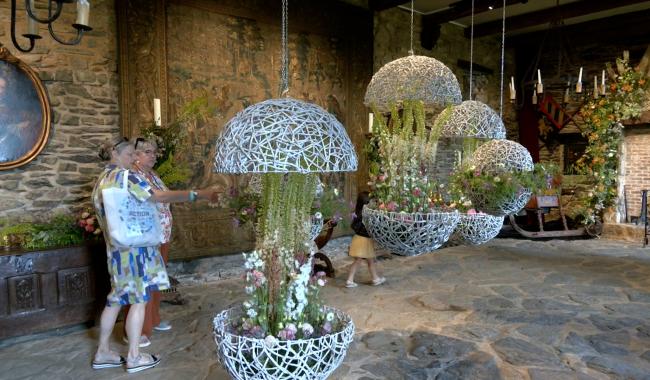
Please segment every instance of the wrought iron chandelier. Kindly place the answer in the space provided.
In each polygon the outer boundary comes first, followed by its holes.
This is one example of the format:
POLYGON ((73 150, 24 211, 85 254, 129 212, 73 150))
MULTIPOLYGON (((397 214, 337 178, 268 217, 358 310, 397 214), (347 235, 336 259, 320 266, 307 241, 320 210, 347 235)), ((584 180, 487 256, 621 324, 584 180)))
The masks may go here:
POLYGON ((76 37, 67 41, 56 35, 52 25, 61 15, 65 3, 74 3, 75 0, 47 0, 47 6, 48 12, 46 18, 41 18, 36 15, 35 10, 35 0, 25 0, 25 9, 27 20, 27 32, 21 35, 25 38, 29 40, 29 47, 25 48, 20 45, 16 38, 16 0, 11 0, 11 37, 13 44, 19 51, 27 53, 33 50, 35 46, 35 40, 42 38, 39 33, 39 29, 38 24, 47 24, 49 33, 54 40, 65 45, 74 45, 79 44, 83 36, 83 33, 93 29, 88 25, 90 3, 86 0, 76 0, 77 9, 77 15, 75 23, 71 24, 77 33, 76 37))

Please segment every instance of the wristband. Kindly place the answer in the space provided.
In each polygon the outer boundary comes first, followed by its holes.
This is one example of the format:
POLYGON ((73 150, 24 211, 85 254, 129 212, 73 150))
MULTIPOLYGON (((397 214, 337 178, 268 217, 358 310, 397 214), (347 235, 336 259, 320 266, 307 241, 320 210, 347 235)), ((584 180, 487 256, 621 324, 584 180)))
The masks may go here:
POLYGON ((189 193, 189 201, 191 202, 195 202, 198 196, 198 193, 194 190, 190 190, 189 193))

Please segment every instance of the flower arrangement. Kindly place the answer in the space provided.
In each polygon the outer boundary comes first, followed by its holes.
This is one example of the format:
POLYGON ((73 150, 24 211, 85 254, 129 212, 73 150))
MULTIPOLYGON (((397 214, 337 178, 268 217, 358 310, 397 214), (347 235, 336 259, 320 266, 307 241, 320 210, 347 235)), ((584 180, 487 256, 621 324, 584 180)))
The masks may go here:
POLYGON ((80 212, 77 221, 77 226, 82 229, 82 233, 86 239, 97 238, 103 233, 99 225, 97 218, 92 210, 88 209, 80 212))
POLYGON ((648 79, 639 71, 630 67, 628 60, 624 59, 616 59, 616 71, 608 64, 609 77, 614 79, 609 85, 609 92, 607 96, 589 101, 580 111, 584 121, 582 132, 588 144, 582 157, 577 160, 575 167, 577 173, 587 175, 591 183, 592 188, 581 200, 583 222, 588 225, 595 223, 601 219, 604 209, 613 205, 617 196, 618 156, 618 150, 622 137, 623 126, 620 122, 640 116, 644 101, 648 98, 648 79))
POLYGON ((339 322, 333 313, 324 308, 319 299, 320 288, 326 284, 323 272, 312 273, 312 246, 308 244, 309 226, 308 222, 316 189, 317 176, 313 174, 289 173, 269 173, 262 175, 263 189, 259 197, 257 231, 257 249, 249 254, 244 254, 246 272, 245 277, 246 285, 245 289, 249 297, 243 304, 243 311, 241 319, 234 321, 233 330, 245 336, 267 339, 271 343, 276 340, 289 340, 318 337, 337 330, 339 322))
POLYGON ((465 194, 472 193, 481 193, 486 204, 500 204, 516 195, 520 194, 527 189, 534 193, 547 187, 547 170, 544 165, 539 163, 534 165, 534 170, 529 172, 511 171, 505 170, 505 167, 501 166, 489 171, 482 171, 471 165, 465 164, 460 166, 452 175, 450 179, 450 194, 453 200, 449 207, 468 213, 476 207, 465 194))
POLYGON ((438 141, 444 118, 434 124, 431 130, 427 132, 425 125, 425 115, 424 104, 420 101, 404 101, 401 116, 396 106, 392 107, 389 126, 381 113, 375 110, 373 130, 377 130, 377 134, 366 148, 370 161, 370 187, 378 209, 392 212, 423 213, 445 207, 441 194, 444 184, 438 184, 433 178, 438 141))
POLYGON ((352 221, 354 205, 346 201, 346 200, 342 192, 337 187, 329 186, 325 183, 321 181, 317 187, 323 191, 317 190, 317 194, 313 201, 310 213, 317 216, 320 215, 325 219, 329 219, 328 223, 331 225, 341 224, 347 226, 352 221))
POLYGON ((66 214, 58 214, 46 221, 15 221, 11 222, 7 221, 0 228, 0 241, 6 247, 11 248, 15 247, 27 250, 34 250, 77 245, 86 240, 96 239, 101 237, 101 229, 99 229, 97 219, 89 213, 83 212, 77 217, 66 214))

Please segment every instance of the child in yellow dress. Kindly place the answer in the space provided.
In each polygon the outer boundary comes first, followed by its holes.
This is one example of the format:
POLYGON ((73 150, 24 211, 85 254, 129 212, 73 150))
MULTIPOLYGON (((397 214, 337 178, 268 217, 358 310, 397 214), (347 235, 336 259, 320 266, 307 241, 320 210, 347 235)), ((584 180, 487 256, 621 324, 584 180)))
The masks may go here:
POLYGON ((349 256, 354 257, 354 261, 350 268, 350 271, 346 283, 347 289, 359 286, 354 281, 355 272, 364 259, 367 263, 369 271, 372 277, 371 285, 377 286, 383 284, 387 279, 378 275, 376 267, 373 241, 370 237, 363 223, 362 216, 363 206, 369 203, 369 193, 366 191, 359 193, 356 204, 355 211, 355 215, 352 224, 352 228, 355 232, 349 250, 349 256))

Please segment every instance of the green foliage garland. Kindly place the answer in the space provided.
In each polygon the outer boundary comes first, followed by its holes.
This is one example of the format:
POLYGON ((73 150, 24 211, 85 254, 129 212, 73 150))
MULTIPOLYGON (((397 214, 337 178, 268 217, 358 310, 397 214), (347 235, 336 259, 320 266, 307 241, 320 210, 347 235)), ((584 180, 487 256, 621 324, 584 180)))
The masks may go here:
POLYGON ((604 209, 613 205, 617 196, 617 187, 619 148, 622 138, 622 121, 638 117, 648 96, 647 78, 643 77, 642 73, 630 67, 628 61, 618 58, 616 62, 617 75, 611 75, 615 73, 610 64, 606 65, 611 76, 616 78, 609 85, 609 92, 607 96, 599 99, 593 99, 582 108, 580 112, 584 120, 583 136, 587 139, 588 144, 584 154, 575 164, 575 168, 578 173, 586 175, 591 182, 592 190, 581 199, 582 208, 580 212, 584 219, 584 224, 591 224, 602 218, 604 209))

